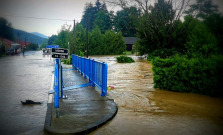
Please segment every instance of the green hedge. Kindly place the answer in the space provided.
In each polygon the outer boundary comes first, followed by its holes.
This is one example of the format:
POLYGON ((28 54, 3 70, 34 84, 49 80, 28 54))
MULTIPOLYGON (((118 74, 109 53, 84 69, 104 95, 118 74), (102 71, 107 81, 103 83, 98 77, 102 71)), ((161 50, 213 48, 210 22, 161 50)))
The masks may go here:
POLYGON ((223 96, 223 84, 223 56, 213 56, 209 58, 197 58, 187 59, 186 57, 174 56, 174 57, 166 59, 154 58, 156 59, 152 60, 153 67, 152 69, 154 73, 154 87, 157 88, 173 91, 182 92, 189 92, 210 95, 214 96, 219 95, 223 96))

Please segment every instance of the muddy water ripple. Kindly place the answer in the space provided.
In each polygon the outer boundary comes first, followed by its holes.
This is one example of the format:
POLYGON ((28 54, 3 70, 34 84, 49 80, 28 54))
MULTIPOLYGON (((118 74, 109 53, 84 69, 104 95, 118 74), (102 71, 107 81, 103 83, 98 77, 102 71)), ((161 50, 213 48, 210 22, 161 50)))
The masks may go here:
POLYGON ((108 56, 104 57, 96 56, 91 58, 93 58, 102 62, 108 62, 108 85, 112 85, 116 89, 108 91, 108 97, 114 99, 118 105, 119 109, 118 113, 112 121, 90 134, 93 135, 128 135, 167 134, 175 135, 182 134, 190 135, 197 134, 223 134, 223 99, 194 94, 170 92, 153 88, 153 76, 151 63, 145 60, 137 58, 136 56, 130 56, 137 61, 135 63, 127 64, 122 64, 116 63, 114 56, 108 56))

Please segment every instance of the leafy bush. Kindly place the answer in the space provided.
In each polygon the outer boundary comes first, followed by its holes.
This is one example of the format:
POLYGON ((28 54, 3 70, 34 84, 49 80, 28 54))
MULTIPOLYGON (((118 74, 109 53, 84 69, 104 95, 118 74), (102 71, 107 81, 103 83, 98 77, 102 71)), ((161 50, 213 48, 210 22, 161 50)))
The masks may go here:
POLYGON ((148 55, 147 60, 150 61, 156 57, 165 58, 167 58, 176 54, 178 53, 173 49, 167 49, 163 48, 165 49, 159 49, 155 50, 151 53, 148 55))
POLYGON ((186 57, 181 57, 177 55, 172 58, 165 59, 155 58, 152 62, 153 66, 154 78, 154 83, 155 83, 154 87, 157 88, 173 91, 182 92, 189 92, 209 95, 213 95, 214 96, 219 95, 223 96, 223 91, 221 90, 223 86, 222 84, 223 80, 222 78, 223 72, 223 56, 215 55, 217 56, 212 56, 209 58, 201 58, 203 57, 189 59, 186 57))
POLYGON ((80 51, 79 52, 79 56, 84 57, 85 57, 84 52, 80 51))
POLYGON ((105 45, 101 48, 103 48, 102 52, 103 50, 103 55, 115 55, 122 54, 125 50, 126 52, 126 45, 123 37, 121 32, 115 33, 117 32, 106 31, 106 33, 104 35, 104 39, 103 44, 105 45))
POLYGON ((124 55, 119 56, 121 57, 116 57, 118 63, 131 63, 135 62, 132 58, 124 55))
POLYGON ((65 62, 63 63, 69 65, 72 64, 72 57, 70 55, 69 59, 65 60, 62 60, 62 62, 65 62))

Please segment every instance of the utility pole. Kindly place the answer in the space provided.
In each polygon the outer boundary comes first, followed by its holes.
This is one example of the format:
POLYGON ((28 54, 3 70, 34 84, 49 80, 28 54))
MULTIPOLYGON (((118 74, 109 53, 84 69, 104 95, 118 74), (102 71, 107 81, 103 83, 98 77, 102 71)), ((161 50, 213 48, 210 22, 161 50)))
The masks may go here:
POLYGON ((20 35, 18 31, 17 35, 18 37, 18 41, 20 45, 20 35))
POLYGON ((88 58, 88 15, 87 13, 86 22, 86 58, 88 58))
POLYGON ((74 51, 73 49, 74 54, 76 54, 76 38, 75 25, 75 18, 74 21, 74 29, 73 27, 74 35, 74 49, 73 47, 74 51))
MULTIPOLYGON (((20 45, 20 36, 18 31, 17 35, 18 37, 18 41, 20 45)), ((13 50, 16 52, 17 52, 17 49, 13 50)), ((22 46, 22 45, 21 44, 21 46, 22 46)))
POLYGON ((25 44, 23 45, 22 46, 22 50, 24 56, 26 44, 26 37, 25 38, 25 44))

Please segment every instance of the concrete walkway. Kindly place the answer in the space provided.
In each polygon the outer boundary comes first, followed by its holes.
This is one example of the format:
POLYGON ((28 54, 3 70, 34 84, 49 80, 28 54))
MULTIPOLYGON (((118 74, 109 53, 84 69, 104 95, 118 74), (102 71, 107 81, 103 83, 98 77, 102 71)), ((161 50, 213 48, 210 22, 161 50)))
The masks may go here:
MULTIPOLYGON (((86 134, 96 129, 104 124, 113 118, 117 112, 117 107, 116 103, 112 100, 105 97, 100 97, 100 91, 95 87, 87 86, 89 87, 78 88, 70 90, 64 91, 64 95, 66 95, 68 99, 60 99, 59 103, 60 107, 59 108, 59 113, 60 117, 56 119, 56 114, 54 106, 53 95, 54 94, 50 94, 49 99, 48 106, 44 128, 46 134, 86 134)), ((72 70, 63 70, 63 82, 65 87, 75 86, 82 84, 87 84, 88 80, 83 78, 78 71, 72 70)))

